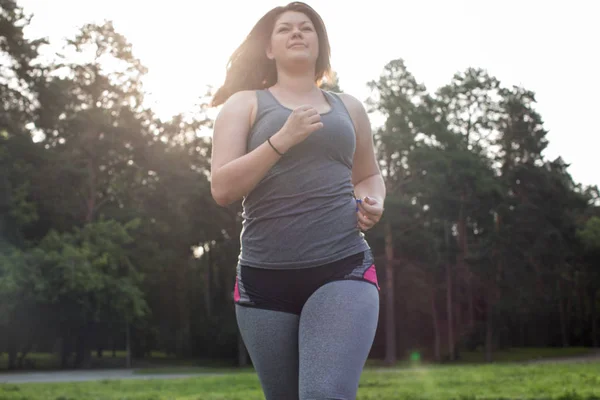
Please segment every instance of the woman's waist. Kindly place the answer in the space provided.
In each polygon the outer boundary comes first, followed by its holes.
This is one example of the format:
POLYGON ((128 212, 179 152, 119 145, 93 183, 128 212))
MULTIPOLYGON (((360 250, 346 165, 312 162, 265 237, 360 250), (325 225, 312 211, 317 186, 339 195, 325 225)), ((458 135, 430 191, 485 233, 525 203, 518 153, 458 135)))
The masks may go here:
POLYGON ((277 219, 292 220, 302 218, 307 218, 316 219, 322 216, 329 216, 329 218, 356 218, 356 203, 352 192, 346 193, 338 193, 334 194, 322 193, 287 195, 255 197, 245 199, 243 203, 243 216, 245 221, 259 222, 277 219))
POLYGON ((356 226, 356 222, 348 219, 328 220, 316 219, 310 222, 298 221, 286 224, 279 220, 272 220, 257 224, 251 222, 243 227, 241 238, 241 262, 246 265, 267 268, 299 268, 320 265, 368 248, 363 235, 356 226))

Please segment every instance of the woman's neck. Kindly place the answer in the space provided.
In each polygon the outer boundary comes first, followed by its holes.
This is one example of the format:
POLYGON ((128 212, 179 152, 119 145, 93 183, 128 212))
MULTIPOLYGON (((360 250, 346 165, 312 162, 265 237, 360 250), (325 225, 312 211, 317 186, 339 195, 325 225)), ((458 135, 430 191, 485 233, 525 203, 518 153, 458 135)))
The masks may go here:
POLYGON ((317 87, 314 76, 314 71, 310 71, 301 73, 291 73, 288 71, 283 71, 279 70, 277 82, 274 86, 284 90, 287 92, 293 92, 299 94, 308 94, 314 91, 317 87))

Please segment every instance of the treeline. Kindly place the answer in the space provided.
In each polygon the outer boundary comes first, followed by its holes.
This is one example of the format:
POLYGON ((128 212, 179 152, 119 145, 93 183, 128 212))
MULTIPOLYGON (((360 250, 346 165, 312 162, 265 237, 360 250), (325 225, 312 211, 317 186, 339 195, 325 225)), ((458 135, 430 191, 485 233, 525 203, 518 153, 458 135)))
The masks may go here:
MULTIPOLYGON (((145 104, 141 81, 147 70, 132 53, 130 43, 109 24, 84 26, 53 61, 38 56, 47 42, 23 37, 29 18, 14 0, 0 0, 0 351, 8 354, 10 368, 18 368, 30 352, 54 352, 63 367, 89 367, 92 353, 130 348, 134 358, 143 358, 154 350, 185 357, 237 360, 239 345, 232 300, 235 266, 239 249, 240 205, 218 208, 210 195, 210 121, 207 105, 163 122, 145 104)), ((490 359, 495 349, 510 346, 597 346, 600 299, 600 218, 598 189, 574 183, 563 160, 546 160, 542 153, 547 144, 542 118, 534 109, 534 93, 520 87, 505 87, 482 69, 469 69, 454 76, 447 85, 431 93, 414 78, 400 59, 391 61, 373 83, 368 106, 386 120, 373 134, 388 190, 385 215, 378 227, 367 234, 377 259, 382 290, 381 322, 372 355, 392 362, 416 350, 429 359, 457 359, 463 349, 487 348, 490 359)))

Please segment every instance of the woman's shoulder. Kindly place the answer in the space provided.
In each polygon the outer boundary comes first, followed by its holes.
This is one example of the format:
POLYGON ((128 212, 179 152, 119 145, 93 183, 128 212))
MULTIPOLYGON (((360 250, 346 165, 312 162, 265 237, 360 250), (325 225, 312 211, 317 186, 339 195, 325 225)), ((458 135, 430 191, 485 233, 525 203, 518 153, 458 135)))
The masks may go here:
POLYGON ((255 90, 243 90, 234 93, 226 100, 219 114, 225 116, 232 116, 232 114, 239 116, 243 115, 248 117, 251 125, 252 125, 256 114, 257 104, 257 95, 255 90))
POLYGON ((328 91, 329 94, 339 99, 347 110, 354 122, 355 121, 363 116, 367 112, 363 104, 360 100, 354 96, 350 94, 342 92, 339 93, 328 91))
POLYGON ((343 93, 334 93, 344 104, 350 111, 354 112, 358 112, 362 109, 364 109, 363 103, 354 96, 350 94, 342 92, 343 93))
POLYGON ((250 106, 256 104, 257 99, 257 95, 255 90, 244 90, 233 93, 225 102, 223 106, 226 107, 239 107, 250 106))

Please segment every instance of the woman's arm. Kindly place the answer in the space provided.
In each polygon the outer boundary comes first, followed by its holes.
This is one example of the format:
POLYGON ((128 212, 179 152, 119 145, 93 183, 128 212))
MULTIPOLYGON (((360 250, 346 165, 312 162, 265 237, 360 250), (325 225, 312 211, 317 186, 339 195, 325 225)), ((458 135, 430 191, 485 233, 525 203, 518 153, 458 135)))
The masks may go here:
POLYGON ((356 148, 353 162, 352 177, 356 199, 360 200, 358 213, 359 225, 363 230, 367 230, 373 227, 381 218, 386 195, 386 188, 375 155, 370 121, 363 105, 355 98, 347 94, 340 94, 340 97, 351 115, 354 123, 356 134, 356 148))
MULTIPOLYGON (((256 93, 249 91, 243 91, 232 95, 223 106, 215 121, 213 136, 211 166, 211 193, 216 202, 222 206, 226 206, 240 199, 251 191, 281 157, 270 147, 267 141, 251 152, 246 154, 246 144, 249 130, 254 120, 256 111, 256 93)), ((272 138, 272 143, 276 146, 276 138, 272 138)))
POLYGON ((255 91, 244 91, 237 93, 230 97, 216 119, 213 134, 213 140, 211 168, 211 191, 214 199, 219 205, 226 206, 240 199, 251 191, 277 162, 281 155, 323 126, 320 116, 315 108, 308 105, 300 106, 293 110, 281 129, 271 136, 270 140, 271 144, 266 141, 246 155, 248 133, 255 119, 257 102, 255 91))

